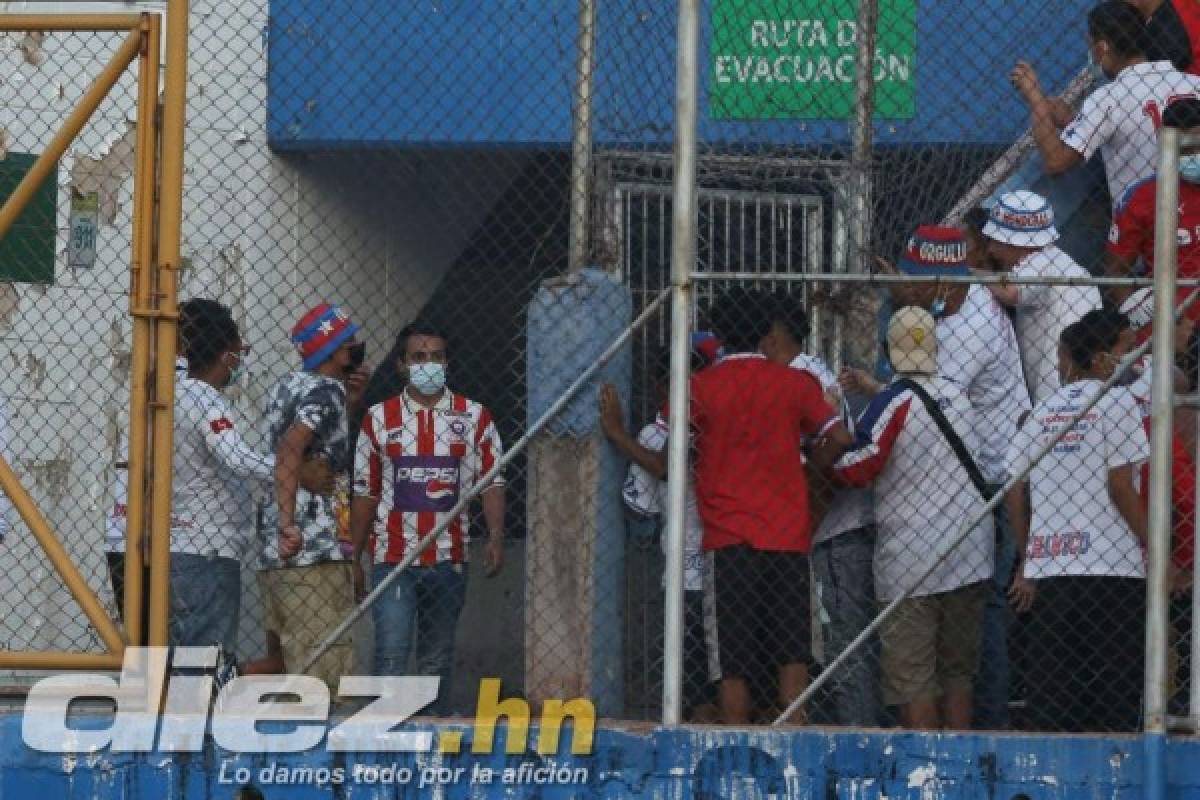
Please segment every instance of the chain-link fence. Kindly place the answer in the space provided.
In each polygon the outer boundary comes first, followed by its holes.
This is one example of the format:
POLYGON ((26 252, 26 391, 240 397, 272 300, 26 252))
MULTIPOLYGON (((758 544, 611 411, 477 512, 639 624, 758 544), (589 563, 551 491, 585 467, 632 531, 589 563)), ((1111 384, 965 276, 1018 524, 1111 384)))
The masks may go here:
MULTIPOLYGON (((334 685, 341 673, 441 674, 437 713, 473 713, 481 678, 501 677, 503 696, 590 699, 602 717, 661 719, 666 670, 682 669, 684 720, 770 723, 805 692, 793 719, 841 725, 1112 731, 1137 728, 1142 706, 1151 366, 1117 364, 1149 336, 1152 300, 1134 291, 1153 263, 1156 127, 1191 127, 1200 81, 1157 61, 1160 47, 1190 66, 1189 14, 1090 1, 962 4, 937 0, 709 0, 699 15, 691 408, 691 484, 683 508, 683 650, 678 659, 664 632, 671 265, 674 244, 677 11, 668 3, 191 1, 171 537, 171 643, 221 645, 246 673, 311 669, 334 685)), ((139 217, 134 199, 139 86, 133 69, 119 79, 0 245, 8 457, 91 589, 116 616, 122 609, 132 386, 153 376, 133 363, 130 264, 139 217)), ((123 39, 119 32, 4 33, 0 113, 0 189, 5 195, 54 136, 123 39)), ((4 543, 4 650, 104 652, 104 643, 15 513, 4 543)), ((1175 509, 1175 713, 1186 713, 1196 425, 1180 411, 1172 451, 1175 509)), ((1191 255, 1200 238, 1186 157, 1180 185, 1179 276, 1200 277, 1191 255)), ((1186 325, 1179 332, 1178 393, 1195 391, 1195 343, 1186 325)), ((160 12, 166 4, 113 2, 89 10, 160 12)), ((72 3, 7 3, 0 12, 64 10, 72 3)))

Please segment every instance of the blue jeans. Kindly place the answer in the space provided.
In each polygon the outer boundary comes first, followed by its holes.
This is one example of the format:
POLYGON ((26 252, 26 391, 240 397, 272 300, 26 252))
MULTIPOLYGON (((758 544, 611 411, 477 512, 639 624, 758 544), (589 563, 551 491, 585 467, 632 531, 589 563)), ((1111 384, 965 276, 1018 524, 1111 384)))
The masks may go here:
MULTIPOLYGON (((412 674, 441 677, 437 700, 426 709, 433 715, 445 715, 445 701, 449 694, 457 622, 465 600, 466 586, 465 565, 440 564, 430 567, 410 566, 399 575, 386 592, 372 607, 375 639, 374 670, 376 675, 395 676, 412 674), (409 673, 409 660, 416 635, 415 673, 409 673)), ((372 571, 372 584, 378 586, 395 568, 395 564, 376 564, 372 571)))
POLYGON ((978 729, 1001 730, 1009 727, 1010 674, 1008 639, 1013 617, 1007 594, 1016 560, 1015 544, 1005 505, 1001 504, 994 513, 996 543, 993 585, 985 606, 981 630, 979 670, 975 679, 973 726, 978 729))
POLYGON ((230 652, 234 650, 240 604, 240 565, 237 560, 225 557, 176 553, 170 553, 170 596, 169 642, 174 646, 219 646, 230 652))
MULTIPOLYGON (((832 661, 865 629, 878 611, 875 600, 872 568, 876 530, 870 526, 840 534, 813 547, 811 557, 815 579, 820 587, 821 605, 831 620, 823 633, 827 659, 832 661)), ((840 726, 873 727, 880 724, 880 702, 877 668, 879 662, 878 639, 873 638, 854 653, 833 678, 831 684, 834 703, 834 722, 840 726)))

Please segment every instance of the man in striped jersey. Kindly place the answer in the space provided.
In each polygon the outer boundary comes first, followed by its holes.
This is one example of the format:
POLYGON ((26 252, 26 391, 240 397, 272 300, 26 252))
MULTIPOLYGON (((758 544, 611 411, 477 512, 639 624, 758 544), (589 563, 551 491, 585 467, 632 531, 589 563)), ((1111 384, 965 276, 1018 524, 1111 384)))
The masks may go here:
MULTIPOLYGON (((448 524, 372 607, 375 632, 375 675, 406 675, 414 629, 416 633, 416 674, 440 676, 439 694, 430 712, 441 715, 449 688, 456 626, 465 599, 468 513, 449 518, 461 495, 489 473, 501 455, 502 446, 490 412, 483 406, 446 388, 447 338, 433 325, 419 321, 403 329, 393 352, 404 353, 398 366, 408 376, 405 390, 368 409, 356 445, 351 518, 356 588, 361 595, 365 584, 360 557, 369 545, 373 556, 372 581, 377 585, 441 523, 448 524)), ((503 559, 505 492, 503 478, 497 474, 480 496, 487 529, 486 572, 489 577, 500 569, 503 559)))

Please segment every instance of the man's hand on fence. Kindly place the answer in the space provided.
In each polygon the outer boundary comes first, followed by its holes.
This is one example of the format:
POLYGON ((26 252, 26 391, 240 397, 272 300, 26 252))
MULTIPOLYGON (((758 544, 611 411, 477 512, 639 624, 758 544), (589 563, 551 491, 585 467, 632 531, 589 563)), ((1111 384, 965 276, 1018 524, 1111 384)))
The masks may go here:
POLYGON ((1045 100, 1045 96, 1042 90, 1038 76, 1033 66, 1026 62, 1019 62, 1010 73, 1010 82, 1030 106, 1045 100))
POLYGON ((303 535, 298 525, 292 524, 281 526, 278 536, 279 556, 284 560, 292 558, 302 550, 303 546, 303 535))
POLYGON ((336 484, 336 477, 330 465, 323 459, 306 459, 300 468, 299 477, 300 486, 311 493, 326 496, 333 494, 336 484))
POLYGON ((1031 610, 1036 594, 1036 583, 1023 575, 1024 563, 1018 563, 1016 567, 1017 572, 1009 589, 1008 596, 1011 604, 1017 613, 1025 613, 1031 610))
POLYGON ((854 367, 843 367, 838 377, 838 381, 841 388, 846 394, 855 394, 873 397, 882 390, 883 385, 863 369, 854 367))
POLYGON ((614 440, 618 439, 626 432, 621 403, 616 387, 611 384, 606 384, 601 387, 599 402, 599 420, 601 429, 608 438, 614 440))

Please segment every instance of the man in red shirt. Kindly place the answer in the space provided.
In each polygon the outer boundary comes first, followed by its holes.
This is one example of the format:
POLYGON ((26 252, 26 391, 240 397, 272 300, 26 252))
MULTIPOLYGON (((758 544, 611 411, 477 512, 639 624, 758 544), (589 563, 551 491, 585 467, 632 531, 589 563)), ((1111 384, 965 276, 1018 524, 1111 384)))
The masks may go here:
MULTIPOLYGON (((1125 277, 1133 274, 1139 258, 1147 275, 1153 275, 1155 212, 1157 180, 1152 176, 1141 182, 1134 184, 1116 206, 1107 244, 1105 271, 1108 276, 1125 277)), ((1178 240, 1178 279, 1200 279, 1200 148, 1185 148, 1180 162, 1178 240)), ((1200 127, 1200 99, 1184 99, 1172 103, 1163 114, 1163 125, 1191 130, 1200 127)), ((1196 380, 1196 342, 1193 338, 1184 354, 1177 360, 1191 382, 1196 380)), ((1109 291, 1114 304, 1119 306, 1127 300, 1132 291, 1129 287, 1115 287, 1109 291)), ((1194 322, 1200 322, 1200 300, 1189 308, 1187 315, 1194 322)), ((1182 303, 1191 291, 1187 288, 1180 288, 1175 303, 1182 303)))
MULTIPOLYGON (((1173 562, 1177 570, 1177 580, 1185 581, 1190 578, 1194 556, 1195 508, 1195 490, 1196 470, 1191 448, 1186 444, 1181 429, 1179 422, 1172 434, 1172 499, 1174 539, 1173 544, 1173 562)), ((1144 288, 1131 295, 1119 309, 1118 320, 1126 325, 1132 336, 1122 342, 1122 346, 1115 356, 1122 357, 1136 346, 1144 343, 1151 336, 1153 317, 1153 294, 1151 288, 1144 288)), ((1141 410, 1147 435, 1151 435, 1152 415, 1152 357, 1146 354, 1133 368, 1132 382, 1128 386, 1141 410)), ((1184 317, 1176 326, 1176 350, 1182 350, 1194 331, 1194 322, 1184 317)), ((1144 493, 1149 488, 1149 463, 1141 467, 1141 488, 1144 493)), ((1186 379, 1177 368, 1175 379, 1177 391, 1186 391, 1186 379)), ((1113 314, 1106 311, 1094 314, 1113 314)))
POLYGON ((1168 60, 1180 71, 1200 75, 1200 4, 1195 0, 1125 0, 1139 11, 1146 21, 1146 54, 1149 61, 1168 60))
MULTIPOLYGON (((1155 211, 1157 181, 1154 175, 1132 186, 1116 205, 1108 239, 1105 270, 1109 276, 1124 277, 1134 274, 1138 259, 1142 260, 1147 276, 1153 273, 1155 211)), ((1200 152, 1195 148, 1185 148, 1181 161, 1181 180, 1179 185, 1178 256, 1178 277, 1184 279, 1200 277, 1200 173, 1189 174, 1188 162, 1200 163, 1200 152)), ((1200 100, 1186 99, 1170 104, 1163 115, 1164 126, 1186 128, 1200 127, 1200 100)), ((1111 291, 1112 298, 1119 306, 1133 291, 1127 287, 1114 287, 1111 291)), ((1200 320, 1200 304, 1194 304, 1188 314, 1194 320, 1200 320)), ((1181 301, 1188 292, 1180 289, 1181 301)))
POLYGON ((729 355, 691 378, 691 424, 694 432, 696 493, 704 531, 703 549, 712 554, 712 610, 720 672, 719 705, 725 724, 745 724, 750 721, 751 699, 748 677, 759 664, 778 667, 778 703, 784 708, 807 687, 811 649, 808 554, 814 522, 810 513, 806 469, 826 470, 853 443, 837 412, 824 400, 822 388, 810 375, 769 361, 759 351, 772 326, 767 294, 755 290, 731 289, 713 305, 711 327, 729 355), (807 465, 802 446, 807 437, 813 437, 807 465))

